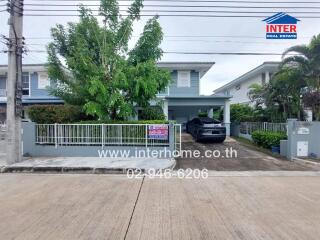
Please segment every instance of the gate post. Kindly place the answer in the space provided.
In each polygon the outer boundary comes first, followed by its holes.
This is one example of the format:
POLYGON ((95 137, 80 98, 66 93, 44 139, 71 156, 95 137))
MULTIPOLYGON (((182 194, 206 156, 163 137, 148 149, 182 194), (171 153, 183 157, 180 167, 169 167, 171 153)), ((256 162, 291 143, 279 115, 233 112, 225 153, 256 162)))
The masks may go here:
POLYGON ((296 155, 295 142, 293 138, 294 138, 294 130, 295 124, 297 120, 298 119, 288 119, 287 122, 287 131, 288 135, 287 146, 287 159, 292 160, 295 156, 296 155))
POLYGON ((54 132, 55 144, 55 148, 59 147, 58 146, 58 134, 57 127, 57 123, 55 123, 54 126, 54 132))
POLYGON ((145 146, 147 149, 148 145, 148 126, 146 123, 145 128, 145 146))

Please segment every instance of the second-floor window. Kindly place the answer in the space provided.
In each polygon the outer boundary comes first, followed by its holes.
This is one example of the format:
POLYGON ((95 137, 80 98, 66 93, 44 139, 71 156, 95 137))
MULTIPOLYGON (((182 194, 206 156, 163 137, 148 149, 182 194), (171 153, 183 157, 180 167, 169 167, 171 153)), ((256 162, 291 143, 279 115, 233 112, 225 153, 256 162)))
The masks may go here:
POLYGON ((22 94, 25 95, 29 95, 30 93, 30 80, 29 73, 25 72, 22 75, 22 94))
POLYGON ((50 81, 47 73, 45 72, 39 72, 38 75, 38 89, 46 89, 49 85, 50 87, 50 81))
POLYGON ((190 71, 178 71, 177 82, 177 87, 190 87, 191 83, 191 80, 190 71))
POLYGON ((6 96, 6 76, 4 75, 0 75, 0 97, 5 96, 6 96))

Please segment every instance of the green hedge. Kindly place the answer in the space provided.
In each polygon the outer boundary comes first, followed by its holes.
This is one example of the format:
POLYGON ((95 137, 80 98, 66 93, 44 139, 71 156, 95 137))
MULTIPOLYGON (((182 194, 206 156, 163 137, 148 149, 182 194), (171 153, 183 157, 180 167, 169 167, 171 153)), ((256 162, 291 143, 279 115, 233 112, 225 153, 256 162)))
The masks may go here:
POLYGON ((253 132, 252 133, 252 138, 254 142, 258 145, 268 149, 272 148, 270 147, 272 146, 279 146, 280 144, 280 140, 286 139, 287 137, 285 133, 277 132, 259 131, 255 131, 253 132))
POLYGON ((208 113, 206 112, 199 112, 198 115, 198 117, 208 117, 208 113))
POLYGON ((34 105, 27 108, 27 113, 30 119, 34 122, 42 124, 65 123, 70 123, 74 122, 79 121, 86 118, 85 114, 82 111, 80 107, 68 105, 34 105))
POLYGON ((147 107, 139 111, 139 119, 144 120, 165 120, 166 118, 165 114, 163 112, 162 108, 158 106, 153 106, 155 107, 147 107))
MULTIPOLYGON (((125 121, 121 121, 113 120, 115 121, 109 120, 111 121, 81 121, 76 123, 81 124, 168 124, 169 122, 170 121, 165 120, 139 120, 125 121)), ((174 122, 175 121, 171 121, 170 122, 174 122)))

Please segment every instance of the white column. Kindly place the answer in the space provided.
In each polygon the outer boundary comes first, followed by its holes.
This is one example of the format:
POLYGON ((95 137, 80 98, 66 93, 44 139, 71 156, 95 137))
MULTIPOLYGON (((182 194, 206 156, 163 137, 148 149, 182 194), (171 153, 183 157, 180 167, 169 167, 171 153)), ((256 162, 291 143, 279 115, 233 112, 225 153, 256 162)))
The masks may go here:
POLYGON ((230 101, 228 98, 226 101, 225 99, 224 110, 224 124, 226 128, 226 135, 229 136, 230 136, 230 122, 231 124, 230 119, 230 101))
POLYGON ((163 100, 163 112, 166 117, 166 120, 168 120, 168 100, 163 100))
POLYGON ((211 108, 208 112, 208 117, 213 118, 213 108, 211 108))
POLYGON ((267 72, 266 70, 265 75, 266 84, 270 82, 270 76, 268 70, 267 72))

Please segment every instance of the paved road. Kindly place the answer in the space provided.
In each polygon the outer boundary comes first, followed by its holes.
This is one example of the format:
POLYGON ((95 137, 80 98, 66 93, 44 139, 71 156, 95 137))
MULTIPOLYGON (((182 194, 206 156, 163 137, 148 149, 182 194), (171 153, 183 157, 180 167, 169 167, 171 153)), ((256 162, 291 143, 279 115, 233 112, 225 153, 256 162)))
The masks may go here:
POLYGON ((320 207, 319 203, 320 195, 320 176, 305 176, 280 177, 236 177, 209 177, 208 179, 192 180, 174 178, 170 179, 128 179, 124 176, 98 175, 44 175, 0 174, 0 239, 47 239, 71 240, 76 239, 166 239, 171 240, 184 239, 281 239, 318 240, 320 235, 320 207))
POLYGON ((177 159, 176 169, 182 168, 183 169, 190 168, 194 169, 197 168, 201 169, 206 168, 210 170, 225 171, 250 171, 254 170, 275 171, 281 170, 292 171, 320 171, 320 165, 314 165, 288 161, 284 159, 279 159, 247 147, 233 139, 229 138, 222 144, 216 143, 196 143, 189 134, 184 133, 182 136, 182 148, 185 150, 193 150, 191 151, 199 150, 203 157, 196 158, 186 154, 184 157, 177 159), (209 150, 212 151, 216 150, 220 152, 220 157, 205 157, 205 152, 209 150), (230 151, 228 157, 226 153, 226 149, 231 150, 236 150, 237 155, 233 154, 231 158, 227 158, 231 156, 230 151))

